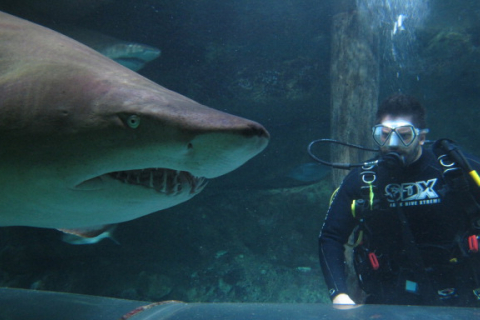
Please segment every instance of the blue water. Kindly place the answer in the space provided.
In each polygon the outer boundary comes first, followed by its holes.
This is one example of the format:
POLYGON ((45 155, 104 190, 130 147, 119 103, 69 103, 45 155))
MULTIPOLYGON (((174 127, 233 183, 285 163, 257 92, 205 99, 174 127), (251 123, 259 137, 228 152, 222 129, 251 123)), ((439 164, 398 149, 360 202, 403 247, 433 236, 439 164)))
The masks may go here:
POLYGON ((380 36, 382 44, 382 62, 384 66, 385 76, 392 84, 387 88, 393 92, 397 91, 402 92, 408 92, 413 83, 418 82, 421 76, 421 68, 419 64, 420 55, 419 52, 419 43, 417 39, 418 31, 424 26, 430 12, 430 6, 429 1, 415 0, 356 0, 358 6, 371 22, 371 27, 380 30, 380 36))
POLYGON ((309 162, 310 163, 305 163, 297 166, 290 170, 286 175, 288 177, 295 180, 303 182, 312 182, 319 181, 325 178, 331 170, 331 168, 322 164, 309 162))

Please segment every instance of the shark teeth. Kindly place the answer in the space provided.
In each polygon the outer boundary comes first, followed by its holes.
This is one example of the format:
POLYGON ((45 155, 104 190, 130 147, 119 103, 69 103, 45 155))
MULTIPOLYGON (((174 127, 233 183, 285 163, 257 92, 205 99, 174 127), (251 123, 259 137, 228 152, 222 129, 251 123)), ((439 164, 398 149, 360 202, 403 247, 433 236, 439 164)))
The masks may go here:
POLYGON ((154 189, 158 192, 170 195, 176 195, 185 192, 186 185, 190 188, 189 193, 194 194, 198 193, 203 190, 207 183, 206 179, 202 177, 196 177, 187 172, 168 169, 159 169, 153 168, 151 169, 133 170, 113 172, 108 174, 109 176, 126 184, 138 185, 153 189, 154 189))

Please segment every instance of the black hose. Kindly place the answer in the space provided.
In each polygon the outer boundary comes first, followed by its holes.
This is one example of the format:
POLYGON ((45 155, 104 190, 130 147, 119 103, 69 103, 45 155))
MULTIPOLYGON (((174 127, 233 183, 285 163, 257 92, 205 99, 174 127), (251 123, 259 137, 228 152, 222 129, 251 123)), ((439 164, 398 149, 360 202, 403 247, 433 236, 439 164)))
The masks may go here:
MULTIPOLYGON (((348 170, 354 167, 359 167, 369 163, 369 162, 353 164, 347 163, 334 163, 323 160, 314 155, 311 149, 312 149, 313 145, 317 143, 332 143, 341 145, 362 150, 372 152, 379 152, 379 149, 374 149, 365 147, 360 145, 343 142, 331 139, 319 139, 313 141, 309 143, 307 150, 308 153, 311 158, 320 163, 335 168, 340 169, 344 169, 348 170)), ((373 161, 372 164, 375 162, 377 161, 373 161)))
MULTIPOLYGON (((394 152, 390 152, 386 154, 380 159, 378 159, 361 163, 352 164, 348 163, 335 163, 326 161, 319 158, 313 154, 312 149, 313 145, 317 143, 332 143, 341 145, 362 150, 372 152, 379 152, 381 149, 376 149, 365 147, 360 145, 343 142, 332 139, 319 139, 311 141, 307 147, 307 151, 310 157, 321 164, 333 167, 333 168, 349 170, 354 167, 368 166, 377 164, 382 163, 389 167, 404 166, 405 164, 404 158, 398 154, 394 152)), ((425 140, 425 144, 431 144, 435 141, 425 140)))

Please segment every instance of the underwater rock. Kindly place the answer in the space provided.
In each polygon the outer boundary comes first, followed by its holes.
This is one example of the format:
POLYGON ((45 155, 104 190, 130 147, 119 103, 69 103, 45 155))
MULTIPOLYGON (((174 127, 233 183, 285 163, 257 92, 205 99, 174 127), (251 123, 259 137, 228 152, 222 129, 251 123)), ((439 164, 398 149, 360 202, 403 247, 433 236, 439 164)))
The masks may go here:
POLYGON ((143 294, 143 299, 153 301, 160 301, 172 291, 173 283, 174 283, 169 277, 162 274, 152 274, 145 272, 141 272, 137 280, 138 284, 139 285, 135 287, 143 294))
POLYGON ((451 80, 461 75, 464 70, 470 65, 467 62, 473 57, 471 56, 475 49, 469 34, 464 31, 442 30, 431 39, 428 42, 425 49, 422 54, 425 60, 424 67, 427 74, 438 77, 438 76, 443 77, 447 74, 449 79, 451 80))

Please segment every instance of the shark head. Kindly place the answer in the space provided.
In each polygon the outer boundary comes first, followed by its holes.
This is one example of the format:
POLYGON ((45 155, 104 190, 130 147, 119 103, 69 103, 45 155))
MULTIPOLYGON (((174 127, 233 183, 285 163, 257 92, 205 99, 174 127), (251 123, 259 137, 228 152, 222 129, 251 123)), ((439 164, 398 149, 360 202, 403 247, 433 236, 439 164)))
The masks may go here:
POLYGON ((127 221, 186 201, 204 189, 206 179, 218 177, 239 167, 266 147, 269 137, 267 131, 258 123, 209 108, 154 83, 77 42, 52 31, 0 12, 0 97, 0 157, 0 192, 5 196, 0 205, 0 225, 19 225, 54 228, 76 228, 127 221))

